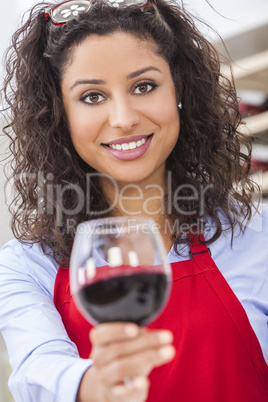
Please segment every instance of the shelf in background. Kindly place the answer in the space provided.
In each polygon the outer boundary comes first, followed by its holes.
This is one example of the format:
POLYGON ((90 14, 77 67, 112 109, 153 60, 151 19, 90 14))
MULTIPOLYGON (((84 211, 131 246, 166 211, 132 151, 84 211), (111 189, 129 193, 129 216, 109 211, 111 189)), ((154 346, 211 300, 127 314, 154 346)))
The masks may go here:
MULTIPOLYGON (((233 74, 235 85, 238 90, 249 90, 260 91, 266 93, 268 98, 268 51, 267 49, 260 52, 238 60, 234 61, 231 66, 231 70, 233 74)), ((268 110, 257 115, 245 118, 244 121, 247 125, 241 125, 241 131, 248 135, 257 136, 267 134, 268 130, 268 110)), ((222 73, 228 78, 230 78, 230 66, 222 64, 222 73)))
POLYGON ((263 172, 259 171, 260 172, 253 173, 251 176, 252 179, 259 185, 262 190, 262 193, 266 195, 268 195, 268 171, 263 172))
POLYGON ((267 134, 268 130, 268 111, 266 111, 256 115, 244 118, 244 121, 245 125, 242 125, 240 129, 243 133, 254 136, 258 136, 263 134, 267 134))
MULTIPOLYGON (((232 65, 232 71, 237 89, 248 89, 264 91, 268 94, 268 50, 266 50, 261 52, 245 58, 235 61, 232 65)), ((222 69, 223 75, 230 76, 229 68, 223 65, 222 69)))

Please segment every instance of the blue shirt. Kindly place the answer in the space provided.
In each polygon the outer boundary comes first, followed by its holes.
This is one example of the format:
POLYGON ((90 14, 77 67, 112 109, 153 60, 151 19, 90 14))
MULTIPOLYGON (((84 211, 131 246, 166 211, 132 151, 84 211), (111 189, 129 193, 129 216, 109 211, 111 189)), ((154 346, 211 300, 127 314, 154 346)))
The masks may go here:
MULTIPOLYGON (((85 371, 93 362, 89 359, 83 359, 79 358, 76 346, 70 341, 57 311, 53 303, 54 284, 58 268, 57 264, 52 257, 44 254, 39 244, 29 245, 24 245, 16 240, 12 240, 5 245, 0 252, 0 327, 6 343, 13 372, 8 383, 16 402, 74 402, 81 379, 85 371)), ((243 306, 253 329, 259 341, 265 358, 268 363, 268 208, 263 206, 263 211, 254 217, 243 235, 239 234, 236 230, 232 248, 230 231, 224 231, 220 238, 210 246, 214 261, 243 306)), ((168 256, 169 262, 181 261, 188 258, 187 254, 180 257, 171 249, 168 256)), ((208 228, 205 237, 209 236, 208 228)))

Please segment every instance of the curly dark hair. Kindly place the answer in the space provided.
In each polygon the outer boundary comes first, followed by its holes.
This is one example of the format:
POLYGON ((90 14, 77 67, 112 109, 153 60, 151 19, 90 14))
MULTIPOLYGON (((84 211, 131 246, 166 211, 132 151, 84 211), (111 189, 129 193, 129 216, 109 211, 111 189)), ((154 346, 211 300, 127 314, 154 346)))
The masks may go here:
MULTIPOLYGON (((85 204, 79 209, 79 189, 86 191, 85 175, 95 171, 83 162, 75 150, 71 140, 61 94, 61 80, 64 69, 72 53, 72 49, 90 35, 105 35, 118 31, 129 33, 141 39, 153 40, 157 47, 157 51, 169 64, 178 97, 183 103, 183 109, 180 113, 181 128, 177 143, 167 161, 167 171, 173 171, 172 185, 173 191, 185 182, 198 188, 207 186, 202 203, 204 215, 212 218, 217 228, 207 243, 215 241, 223 231, 222 222, 219 218, 219 210, 226 219, 233 235, 235 226, 243 230, 245 222, 250 220, 252 213, 252 196, 254 187, 249 178, 251 149, 250 139, 239 132, 241 121, 236 92, 232 80, 223 77, 220 71, 219 55, 213 46, 204 38, 183 6, 162 0, 157 0, 157 5, 152 3, 143 9, 133 6, 122 8, 115 8, 97 0, 88 13, 83 13, 63 26, 56 26, 44 17, 44 7, 50 4, 41 3, 33 7, 25 24, 14 34, 7 60, 7 73, 3 92, 11 120, 4 130, 11 140, 10 148, 13 155, 12 174, 16 191, 16 195, 10 208, 13 216, 12 227, 15 237, 24 242, 39 242, 45 251, 50 250, 57 261, 69 259, 69 246, 73 239, 77 224, 98 215, 109 207, 96 178, 91 178, 90 211, 85 204), (65 190, 58 195, 56 189, 63 185, 65 190), (75 224, 68 228, 70 215, 75 224)), ((185 186, 181 193, 180 210, 184 212, 184 222, 197 222, 201 201, 191 198, 190 187, 185 186)), ((175 232, 173 238, 176 246, 185 240, 181 233, 175 232)), ((179 217, 177 210, 173 207, 169 214, 173 220, 179 217)))

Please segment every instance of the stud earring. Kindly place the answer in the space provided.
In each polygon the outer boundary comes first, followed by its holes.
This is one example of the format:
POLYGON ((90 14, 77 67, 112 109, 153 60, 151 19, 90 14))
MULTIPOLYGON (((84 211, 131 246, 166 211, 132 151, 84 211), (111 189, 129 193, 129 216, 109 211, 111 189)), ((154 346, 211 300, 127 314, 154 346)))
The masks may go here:
POLYGON ((182 103, 180 101, 177 106, 179 107, 177 108, 181 110, 182 108, 182 103))

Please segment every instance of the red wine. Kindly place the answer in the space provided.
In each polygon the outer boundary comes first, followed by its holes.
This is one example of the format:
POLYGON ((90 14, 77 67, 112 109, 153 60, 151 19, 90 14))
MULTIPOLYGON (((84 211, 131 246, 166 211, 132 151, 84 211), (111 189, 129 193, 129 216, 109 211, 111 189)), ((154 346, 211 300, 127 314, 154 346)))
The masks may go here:
POLYGON ((88 315, 97 323, 107 322, 124 321, 133 322, 139 325, 146 325, 154 319, 165 303, 169 289, 167 276, 162 273, 136 273, 129 275, 112 277, 107 279, 91 283, 82 288, 76 295, 78 301, 88 315))

